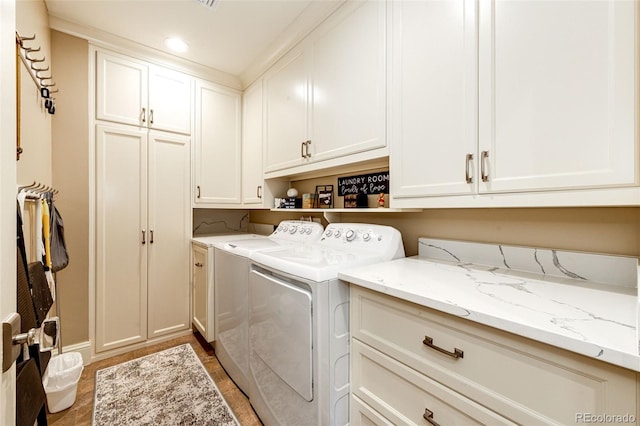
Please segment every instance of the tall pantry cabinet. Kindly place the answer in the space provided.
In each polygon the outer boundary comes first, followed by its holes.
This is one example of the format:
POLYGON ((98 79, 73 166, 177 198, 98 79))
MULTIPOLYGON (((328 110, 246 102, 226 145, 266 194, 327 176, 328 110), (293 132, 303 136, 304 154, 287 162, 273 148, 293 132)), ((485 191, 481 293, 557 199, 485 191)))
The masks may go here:
POLYGON ((180 73, 121 55, 97 50, 95 57, 95 222, 96 226, 95 349, 97 353, 118 348, 189 328, 190 153, 193 87, 193 79, 180 73))

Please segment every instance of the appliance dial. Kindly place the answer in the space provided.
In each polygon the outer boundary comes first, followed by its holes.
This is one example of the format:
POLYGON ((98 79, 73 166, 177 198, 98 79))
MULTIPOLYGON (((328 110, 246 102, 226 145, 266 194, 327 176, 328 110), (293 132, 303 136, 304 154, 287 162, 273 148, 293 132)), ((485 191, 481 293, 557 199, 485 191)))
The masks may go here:
POLYGON ((306 230, 306 234, 310 235, 312 233, 312 229, 311 228, 307 228, 306 230))
POLYGON ((369 241, 370 239, 371 238, 369 233, 365 233, 363 236, 363 240, 365 241, 369 241))
POLYGON ((330 237, 332 234, 333 233, 332 230, 328 229, 330 230, 328 230, 325 232, 325 236, 330 237))
POLYGON ((356 235, 356 233, 352 230, 348 230, 345 234, 346 240, 348 241, 352 241, 355 239, 356 235))
POLYGON ((288 228, 286 225, 284 225, 281 227, 281 231, 283 232, 287 232, 288 228))
POLYGON ((291 235, 292 234, 295 234, 297 230, 297 227, 293 226, 292 226, 289 231, 291 235))
POLYGON ((339 229, 335 231, 334 234, 335 238, 339 238, 341 234, 341 232, 339 229))

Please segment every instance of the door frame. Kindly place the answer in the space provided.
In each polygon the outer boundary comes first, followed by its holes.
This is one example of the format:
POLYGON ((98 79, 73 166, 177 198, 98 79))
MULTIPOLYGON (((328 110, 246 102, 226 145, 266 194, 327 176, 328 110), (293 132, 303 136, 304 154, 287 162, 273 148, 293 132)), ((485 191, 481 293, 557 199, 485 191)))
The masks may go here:
MULTIPOLYGON (((2 72, 0 76, 0 319, 4 320, 11 313, 17 310, 16 291, 16 268, 15 264, 16 254, 16 209, 15 205, 16 195, 16 135, 17 131, 16 118, 16 72, 2 72)), ((15 0, 0 0, 0 69, 7 70, 16 70, 15 35, 15 0)), ((15 364, 6 373, 2 373, 0 379, 0 424, 15 424, 16 388, 16 369, 15 364)), ((0 349, 2 349, 2 343, 0 338, 0 349)))

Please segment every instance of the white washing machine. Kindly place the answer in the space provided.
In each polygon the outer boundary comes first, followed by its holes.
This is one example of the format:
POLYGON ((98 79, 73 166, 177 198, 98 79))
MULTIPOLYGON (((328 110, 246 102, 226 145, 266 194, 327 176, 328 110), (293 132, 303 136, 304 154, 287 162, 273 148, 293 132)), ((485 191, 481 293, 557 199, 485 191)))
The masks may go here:
POLYGON ((337 278, 338 272, 350 268, 405 257, 400 232, 388 226, 348 223, 328 225, 318 243, 294 246, 251 254, 252 264, 249 279, 249 400, 264 425, 347 425, 349 420, 349 285, 337 278))
POLYGON ((216 339, 214 346, 217 358, 230 377, 244 393, 248 395, 248 285, 250 262, 250 255, 255 252, 271 250, 293 245, 303 245, 312 241, 318 241, 323 235, 323 226, 315 222, 286 220, 281 222, 277 228, 270 236, 257 239, 246 239, 235 241, 226 241, 215 244, 214 258, 215 266, 215 317, 216 339))
POLYGON ((214 304, 214 244, 232 240, 236 241, 240 240, 249 239, 249 240, 266 238, 266 235, 262 235, 250 233, 222 233, 210 235, 195 236, 191 238, 192 248, 192 264, 194 268, 204 271, 205 279, 201 280, 196 279, 196 271, 194 271, 193 282, 194 287, 192 294, 192 323, 202 336, 209 342, 213 342, 215 339, 214 321, 215 323, 214 304))

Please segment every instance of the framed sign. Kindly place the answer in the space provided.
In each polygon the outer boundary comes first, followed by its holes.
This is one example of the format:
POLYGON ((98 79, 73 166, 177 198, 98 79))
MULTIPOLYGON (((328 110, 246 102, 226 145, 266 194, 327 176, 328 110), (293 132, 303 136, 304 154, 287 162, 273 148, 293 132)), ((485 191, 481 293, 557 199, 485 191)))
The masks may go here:
POLYGON ((389 194, 389 171, 385 171, 381 172, 345 177, 340 177, 337 179, 338 185, 338 196, 343 196, 353 194, 373 194, 377 195, 381 193, 385 194, 389 194))
POLYGON ((333 208, 333 185, 322 185, 320 186, 316 186, 315 193, 315 208, 333 208))

